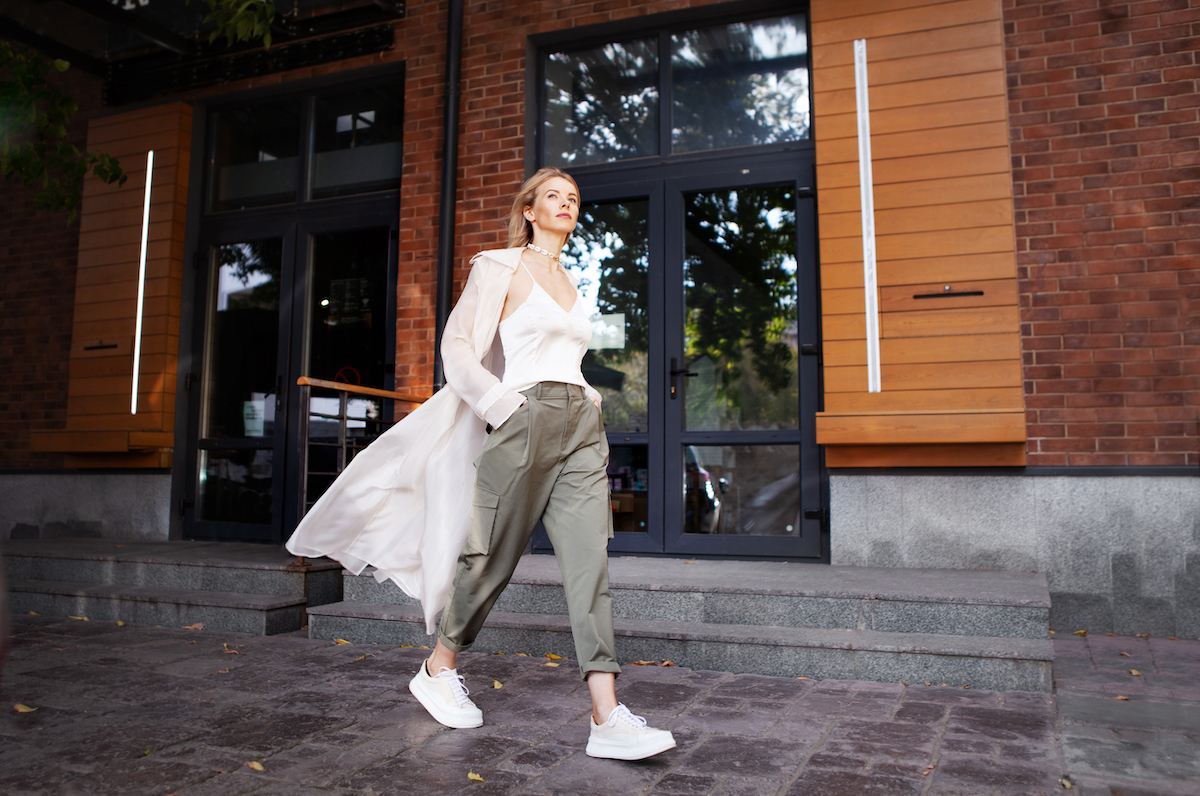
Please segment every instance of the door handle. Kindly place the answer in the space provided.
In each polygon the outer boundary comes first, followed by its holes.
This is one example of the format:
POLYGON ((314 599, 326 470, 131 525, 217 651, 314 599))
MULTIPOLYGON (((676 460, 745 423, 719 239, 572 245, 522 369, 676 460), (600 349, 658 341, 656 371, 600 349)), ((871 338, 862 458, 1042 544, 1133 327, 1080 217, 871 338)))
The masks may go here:
POLYGON ((686 368, 679 368, 677 358, 671 358, 670 363, 670 397, 673 401, 677 396, 677 376, 682 375, 686 378, 697 377, 699 374, 686 368))

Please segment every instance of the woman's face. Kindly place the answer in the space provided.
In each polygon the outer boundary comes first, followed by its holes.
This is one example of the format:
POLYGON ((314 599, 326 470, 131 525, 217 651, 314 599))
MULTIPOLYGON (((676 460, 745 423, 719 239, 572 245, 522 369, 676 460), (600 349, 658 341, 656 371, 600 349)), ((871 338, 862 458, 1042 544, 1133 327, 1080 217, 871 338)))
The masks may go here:
POLYGON ((552 177, 540 186, 535 202, 525 208, 524 214, 537 230, 564 235, 569 235, 576 226, 579 209, 579 197, 574 185, 570 181, 560 177, 552 177))

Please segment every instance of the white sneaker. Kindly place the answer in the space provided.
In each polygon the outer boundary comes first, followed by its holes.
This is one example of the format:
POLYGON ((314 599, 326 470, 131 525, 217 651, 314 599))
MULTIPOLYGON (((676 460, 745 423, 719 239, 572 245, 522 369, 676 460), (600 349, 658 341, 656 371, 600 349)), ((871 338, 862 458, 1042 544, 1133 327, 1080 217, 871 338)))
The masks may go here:
POLYGON ((627 760, 640 760, 675 748, 676 744, 671 732, 647 727, 647 721, 642 717, 633 715, 624 704, 620 704, 610 712, 605 724, 598 725, 590 718, 590 735, 585 754, 594 757, 627 760))
POLYGON ((438 722, 448 727, 461 729, 481 727, 483 720, 482 712, 468 697, 469 692, 464 683, 464 678, 457 674, 457 670, 442 667, 437 676, 431 676, 428 672, 427 662, 423 662, 418 673, 413 677, 409 684, 409 690, 438 722))

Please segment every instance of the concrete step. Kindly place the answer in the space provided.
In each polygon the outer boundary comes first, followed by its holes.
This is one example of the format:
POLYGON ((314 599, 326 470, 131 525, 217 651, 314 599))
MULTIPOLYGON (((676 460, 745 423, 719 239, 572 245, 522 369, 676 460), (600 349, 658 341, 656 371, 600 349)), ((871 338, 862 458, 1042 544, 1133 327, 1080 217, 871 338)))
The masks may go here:
MULTIPOLYGON (((1050 691, 1053 650, 1049 640, 1004 637, 962 636, 853 629, 828 629, 615 618, 618 660, 624 665, 636 660, 668 660, 680 666, 729 672, 830 679, 847 679, 892 682, 948 684, 993 690, 1050 691)), ((340 638, 356 643, 431 645, 434 639, 426 635, 420 607, 371 603, 341 602, 309 609, 310 637, 322 639, 340 638)), ((571 659, 576 658, 569 621, 564 615, 521 613, 493 610, 473 647, 474 652, 541 655, 549 652, 571 659)))
MULTIPOLYGON (((769 562, 724 561, 621 557, 609 559, 614 618, 645 621, 849 630, 1004 638, 1048 639, 1050 598, 1044 573, 882 568, 810 565, 769 562)), ((563 615, 567 613, 560 572, 552 556, 524 555, 510 583, 494 607, 499 612, 563 615)), ((343 597, 348 602, 414 606, 418 604, 389 582, 379 583, 367 572, 358 577, 343 572, 343 597)))
POLYGON ((91 620, 123 620, 132 624, 158 625, 176 627, 201 623, 209 630, 222 630, 267 635, 291 632, 302 628, 306 621, 304 596, 281 596, 221 591, 84 582, 14 579, 9 581, 10 608, 15 615, 33 611, 43 615, 86 617, 91 620))
POLYGON ((341 566, 325 559, 307 561, 302 567, 281 546, 230 542, 155 542, 137 541, 117 542, 95 539, 54 539, 50 540, 12 540, 4 544, 4 567, 9 578, 14 579, 100 583, 249 594, 294 596, 304 598, 312 605, 341 600, 341 566))

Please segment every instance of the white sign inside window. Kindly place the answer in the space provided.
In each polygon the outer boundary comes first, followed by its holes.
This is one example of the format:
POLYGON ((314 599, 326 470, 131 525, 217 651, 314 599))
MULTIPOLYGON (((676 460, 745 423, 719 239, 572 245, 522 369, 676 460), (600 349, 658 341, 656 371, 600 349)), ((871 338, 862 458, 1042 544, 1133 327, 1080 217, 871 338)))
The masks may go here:
POLYGON ((625 313, 620 313, 594 315, 591 319, 593 331, 589 349, 593 350, 614 349, 624 349, 626 337, 625 330, 625 313))

